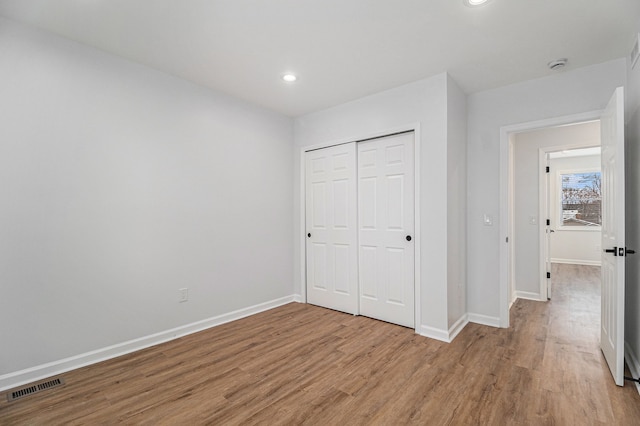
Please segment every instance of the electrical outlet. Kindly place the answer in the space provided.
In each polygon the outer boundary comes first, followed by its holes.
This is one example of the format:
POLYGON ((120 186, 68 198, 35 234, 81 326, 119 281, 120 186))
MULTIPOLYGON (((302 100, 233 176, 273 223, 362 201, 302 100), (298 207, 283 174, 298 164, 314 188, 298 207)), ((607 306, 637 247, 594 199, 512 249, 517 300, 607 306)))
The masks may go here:
POLYGON ((180 303, 188 301, 188 296, 189 298, 188 292, 188 288, 182 288, 178 290, 180 295, 179 301, 180 303))

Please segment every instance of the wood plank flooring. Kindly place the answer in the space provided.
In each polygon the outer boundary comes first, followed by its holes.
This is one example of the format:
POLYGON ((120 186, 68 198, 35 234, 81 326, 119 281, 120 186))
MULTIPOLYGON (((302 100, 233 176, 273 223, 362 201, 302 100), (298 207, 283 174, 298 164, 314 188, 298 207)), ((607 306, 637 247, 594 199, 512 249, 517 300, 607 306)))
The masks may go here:
POLYGON ((424 425, 637 425, 640 421, 640 397, 634 385, 615 387, 599 348, 599 268, 555 265, 553 299, 549 303, 518 300, 511 309, 511 328, 502 330, 470 323, 450 345, 416 335, 412 330, 362 317, 356 317, 309 305, 294 303, 138 352, 64 374, 66 386, 10 402, 0 394, 0 425, 104 424, 295 424, 350 425, 369 424, 394 425, 414 423, 424 425))

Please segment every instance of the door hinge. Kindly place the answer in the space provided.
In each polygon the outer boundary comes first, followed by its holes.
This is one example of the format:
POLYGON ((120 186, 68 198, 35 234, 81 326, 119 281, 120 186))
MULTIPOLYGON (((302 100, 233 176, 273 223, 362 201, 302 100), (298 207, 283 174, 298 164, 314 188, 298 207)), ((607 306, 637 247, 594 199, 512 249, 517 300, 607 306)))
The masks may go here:
POLYGON ((550 279, 551 277, 551 273, 549 272, 546 273, 547 279, 550 279))
POLYGON ((631 381, 636 383, 640 383, 640 379, 632 378, 634 377, 624 376, 624 380, 631 381))
POLYGON ((548 166, 546 166, 546 173, 549 173, 550 171, 550 167, 548 166))
POLYGON ((550 226, 550 219, 547 219, 546 221, 546 225, 549 226, 550 226))

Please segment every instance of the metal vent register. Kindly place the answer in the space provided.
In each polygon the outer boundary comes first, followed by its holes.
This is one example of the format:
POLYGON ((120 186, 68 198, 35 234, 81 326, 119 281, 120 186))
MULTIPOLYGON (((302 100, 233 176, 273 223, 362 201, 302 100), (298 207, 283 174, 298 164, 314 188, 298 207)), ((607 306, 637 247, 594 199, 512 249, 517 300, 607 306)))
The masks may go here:
POLYGON ((65 384, 64 379, 59 378, 54 379, 32 385, 29 385, 22 388, 11 391, 7 394, 7 400, 12 401, 34 394, 38 392, 54 388, 65 384))

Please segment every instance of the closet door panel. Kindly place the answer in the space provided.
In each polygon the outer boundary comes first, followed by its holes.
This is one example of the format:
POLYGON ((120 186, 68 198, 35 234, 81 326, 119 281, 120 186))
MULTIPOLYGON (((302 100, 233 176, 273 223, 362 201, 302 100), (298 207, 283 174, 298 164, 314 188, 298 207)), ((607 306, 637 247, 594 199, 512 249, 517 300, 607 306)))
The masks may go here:
POLYGON ((307 302, 313 304, 353 314, 358 314, 357 213, 356 142, 312 151, 306 153, 306 231, 307 237, 306 252, 307 302))
POLYGON ((358 200, 359 228, 358 232, 360 283, 360 314, 409 327, 415 327, 414 309, 414 296, 415 292, 414 273, 414 158, 413 153, 414 133, 405 133, 358 143, 358 200))

